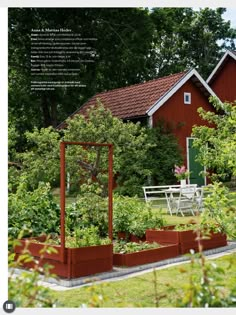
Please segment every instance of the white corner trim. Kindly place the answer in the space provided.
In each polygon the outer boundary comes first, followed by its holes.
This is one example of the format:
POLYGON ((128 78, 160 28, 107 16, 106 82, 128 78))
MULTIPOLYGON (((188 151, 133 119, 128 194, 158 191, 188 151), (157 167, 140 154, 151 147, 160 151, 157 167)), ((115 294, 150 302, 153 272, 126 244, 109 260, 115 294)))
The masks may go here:
POLYGON ((152 105, 146 112, 149 116, 153 115, 166 101, 184 85, 192 76, 196 76, 196 77, 210 94, 218 98, 217 96, 209 86, 206 82, 195 69, 192 69, 183 76, 174 86, 161 97, 157 101, 157 102, 152 105))
POLYGON ((206 81, 208 84, 209 82, 215 74, 219 68, 226 58, 227 56, 231 56, 235 61, 236 59, 236 55, 234 54, 230 51, 226 51, 225 53, 216 66, 206 81))
POLYGON ((149 128, 153 128, 153 117, 151 114, 148 118, 148 126, 149 128))

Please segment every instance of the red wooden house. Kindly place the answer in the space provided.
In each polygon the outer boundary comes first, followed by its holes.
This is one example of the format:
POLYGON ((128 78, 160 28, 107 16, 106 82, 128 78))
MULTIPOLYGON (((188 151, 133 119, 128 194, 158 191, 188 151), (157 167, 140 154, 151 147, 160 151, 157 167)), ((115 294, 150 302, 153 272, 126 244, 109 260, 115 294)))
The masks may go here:
POLYGON ((226 51, 225 53, 208 78, 207 81, 208 84, 216 94, 222 102, 229 101, 227 102, 232 102, 236 101, 236 51, 226 51))
MULTIPOLYGON (((105 107, 110 109, 113 115, 124 120, 141 121, 147 124, 151 127, 155 127, 159 120, 164 121, 173 127, 173 132, 177 138, 179 143, 183 150, 185 164, 191 172, 190 182, 202 185, 206 183, 204 179, 199 176, 199 172, 204 168, 195 161, 196 150, 192 146, 192 142, 191 133, 193 125, 203 125, 207 123, 201 120, 197 112, 198 107, 202 107, 208 111, 214 111, 212 105, 208 102, 208 98, 215 95, 212 90, 198 73, 195 69, 178 73, 146 82, 112 90, 106 92, 98 93, 90 99, 78 110, 70 116, 72 119, 75 114, 85 114, 87 109, 91 106, 96 105, 98 98, 105 107)), ((62 123, 58 128, 62 128, 66 125, 62 123)))

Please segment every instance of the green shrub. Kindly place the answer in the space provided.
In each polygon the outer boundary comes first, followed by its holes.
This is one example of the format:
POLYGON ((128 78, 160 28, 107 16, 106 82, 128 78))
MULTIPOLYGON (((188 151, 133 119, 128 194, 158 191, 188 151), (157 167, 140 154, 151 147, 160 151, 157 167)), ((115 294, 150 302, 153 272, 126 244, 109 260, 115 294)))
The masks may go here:
POLYGON ((89 192, 78 196, 77 201, 66 208, 66 229, 68 233, 72 232, 78 229, 88 228, 92 225, 97 227, 100 236, 102 237, 107 236, 108 232, 108 199, 100 196, 93 192, 89 192))
POLYGON ((163 218, 158 214, 152 211, 150 206, 145 204, 142 205, 144 205, 143 210, 137 213, 135 218, 136 219, 131 222, 130 228, 130 232, 138 237, 142 237, 144 236, 147 229, 158 229, 164 226, 165 222, 163 218))
POLYGON ((113 209, 113 228, 115 233, 124 232, 128 234, 132 233, 141 238, 145 233, 146 229, 162 227, 164 224, 164 220, 160 216, 156 214, 152 211, 150 206, 139 199, 140 198, 134 197, 120 196, 116 195, 114 198, 113 209))
POLYGON ((79 228, 75 229, 72 235, 66 237, 66 247, 72 248, 75 247, 82 247, 89 246, 104 245, 112 243, 108 237, 104 238, 101 238, 98 227, 94 226, 90 226, 90 227, 83 228, 79 228))
POLYGON ((45 183, 43 182, 39 183, 38 188, 33 191, 27 191, 27 182, 22 179, 17 189, 16 193, 10 193, 8 201, 8 219, 9 235, 13 237, 17 237, 20 232, 23 228, 25 232, 25 236, 37 236, 44 233, 44 234, 57 233, 59 232, 60 220, 60 213, 59 206, 54 202, 53 197, 51 193, 51 188, 49 183, 45 183))
POLYGON ((208 189, 209 195, 205 198, 204 203, 204 210, 201 216, 201 223, 202 227, 206 228, 213 229, 217 232, 222 232, 227 234, 228 238, 232 239, 236 239, 236 218, 235 214, 236 208, 234 204, 234 199, 230 197, 229 189, 220 183, 214 183, 214 185, 209 185, 208 189))
POLYGON ((115 195, 113 200, 113 229, 115 233, 122 232, 129 233, 130 231, 130 227, 132 222, 135 218, 136 211, 140 211, 142 209, 139 201, 137 197, 131 197, 115 195))

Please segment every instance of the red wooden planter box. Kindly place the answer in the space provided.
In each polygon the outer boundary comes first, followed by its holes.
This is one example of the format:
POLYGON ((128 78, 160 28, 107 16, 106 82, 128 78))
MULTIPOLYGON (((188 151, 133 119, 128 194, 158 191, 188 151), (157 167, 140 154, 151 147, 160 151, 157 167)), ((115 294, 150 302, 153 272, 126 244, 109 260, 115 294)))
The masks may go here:
MULTIPOLYGON (((107 245, 102 245, 85 247, 77 248, 66 248, 65 253, 65 262, 60 262, 60 246, 56 245, 49 245, 57 250, 56 254, 52 253, 52 254, 45 253, 43 258, 40 262, 40 267, 47 263, 53 266, 50 272, 59 276, 67 278, 73 278, 90 275, 98 273, 112 270, 113 264, 113 247, 112 243, 107 245)), ((44 248, 45 244, 30 242, 28 249, 34 258, 38 258, 41 256, 40 251, 44 248)), ((15 246, 15 253, 19 256, 25 246, 27 240, 20 240, 22 246, 15 246)), ((33 267, 34 263, 27 263, 23 266, 29 269, 33 267)))
MULTIPOLYGON (((197 236, 193 230, 179 231, 174 230, 174 226, 170 226, 162 230, 146 230, 146 240, 149 242, 156 242, 164 244, 168 244, 170 243, 179 245, 179 250, 181 254, 189 253, 190 249, 192 249, 196 252, 198 252, 198 241, 196 240, 197 236)), ((215 248, 227 245, 227 239, 225 234, 219 233, 211 233, 208 239, 200 240, 203 247, 203 250, 215 248)))
POLYGON ((179 252, 179 249, 177 244, 172 244, 170 245, 165 245, 159 248, 144 250, 137 252, 124 254, 116 253, 113 254, 113 264, 119 266, 129 266, 127 267, 145 264, 159 261, 178 256, 179 252))

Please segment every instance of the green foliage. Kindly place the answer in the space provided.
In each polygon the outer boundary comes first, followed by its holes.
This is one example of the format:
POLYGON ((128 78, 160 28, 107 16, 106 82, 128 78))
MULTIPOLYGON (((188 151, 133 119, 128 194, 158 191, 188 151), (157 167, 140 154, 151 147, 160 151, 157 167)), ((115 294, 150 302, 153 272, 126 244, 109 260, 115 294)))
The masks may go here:
POLYGON ((229 190, 224 186, 220 183, 216 183, 213 185, 209 185, 208 190, 209 194, 204 200, 204 210, 201 216, 201 226, 206 229, 211 230, 218 232, 226 233, 230 239, 236 239, 236 219, 235 212, 236 208, 233 204, 233 200, 229 196, 229 190))
POLYGON ((114 242, 114 253, 124 254, 137 252, 139 251, 158 248, 160 247, 160 245, 154 242, 153 243, 141 242, 138 243, 134 242, 127 242, 123 240, 118 240, 114 242))
POLYGON ((177 224, 174 229, 176 231, 180 231, 195 230, 199 227, 198 225, 191 223, 187 223, 189 224, 177 224))
POLYGON ((146 167, 149 167, 151 174, 153 184, 158 185, 165 185, 172 184, 176 182, 174 175, 173 170, 175 164, 182 163, 182 156, 180 147, 176 138, 173 134, 170 128, 166 127, 164 122, 160 121, 155 128, 150 128, 146 129, 146 131, 148 136, 147 141, 151 144, 148 150, 146 157, 146 167))
POLYGON ((91 227, 77 228, 75 229, 71 236, 69 235, 66 236, 66 247, 71 248, 90 246, 102 245, 106 245, 111 243, 111 241, 108 237, 104 238, 103 238, 99 235, 99 231, 97 226, 89 226, 91 227))
MULTIPOLYGON (((150 175, 152 175, 154 181, 160 184, 168 184, 174 182, 173 168, 175 163, 181 159, 181 155, 176 140, 172 134, 161 125, 156 128, 152 129, 141 127, 139 123, 135 124, 130 122, 124 123, 120 119, 113 117, 110 111, 104 108, 102 104, 98 100, 98 107, 89 109, 87 118, 78 114, 72 119, 67 120, 68 125, 61 140, 70 141, 92 142, 103 143, 112 143, 114 147, 113 172, 117 184, 116 191, 121 194, 132 196, 137 194, 143 196, 142 186, 148 182, 150 175)), ((28 150, 16 155, 22 166, 21 170, 12 170, 9 173, 9 190, 15 190, 20 180, 20 176, 25 176, 29 185, 29 189, 33 189, 37 186, 39 181, 49 182, 54 187, 58 185, 59 179, 59 145, 60 135, 50 127, 48 128, 36 129, 32 132, 26 132, 28 150)), ((76 192, 83 183, 96 184, 102 189, 100 193, 103 197, 107 196, 108 176, 107 170, 108 162, 108 148, 104 147, 94 147, 68 146, 66 150, 66 172, 70 174, 70 185, 76 192)))
POLYGON ((108 232, 108 199, 102 197, 98 195, 93 192, 87 192, 78 196, 76 202, 66 207, 66 229, 68 233, 72 232, 78 229, 84 229, 89 227, 92 225, 96 226, 101 237, 106 236, 108 232))
MULTIPOLYGON (((227 292, 224 287, 224 278, 227 270, 217 266, 217 264, 213 262, 207 262, 205 258, 201 252, 199 254, 191 256, 191 267, 189 275, 189 283, 183 286, 183 295, 177 299, 176 307, 202 307, 206 308, 211 307, 231 307, 236 306, 236 287, 227 292), (197 270, 200 266, 200 272, 196 273, 196 268, 197 270)), ((229 270, 231 266, 231 261, 228 268, 229 270)))
POLYGON ((140 206, 136 208, 136 212, 135 216, 130 225, 129 229, 130 233, 135 235, 136 236, 141 238, 144 236, 147 229, 158 229, 162 228, 165 224, 165 220, 161 217, 159 213, 153 211, 150 206, 139 202, 140 206))
POLYGON ((26 132, 26 137, 28 145, 28 150, 22 153, 18 154, 18 158, 22 163, 23 167, 21 172, 27 179, 28 184, 30 189, 37 187, 40 181, 49 182, 54 187, 58 185, 59 181, 60 167, 59 152, 59 141, 60 137, 58 132, 54 131, 52 127, 44 128, 39 130, 35 128, 32 132, 26 132))
POLYGON ((113 230, 115 234, 119 232, 124 232, 128 235, 129 232, 130 234, 130 227, 135 215, 136 211, 140 210, 141 204, 136 196, 131 198, 131 197, 115 195, 113 201, 113 230))
POLYGON ((8 170, 8 189, 9 193, 15 193, 17 191, 17 187, 19 186, 22 179, 21 178, 21 170, 18 169, 14 166, 10 166, 8 170))
MULTIPOLYGON (((139 82, 144 79, 149 77, 154 65, 150 54, 152 47, 153 25, 149 17, 149 10, 140 8, 35 8, 10 8, 9 13, 9 110, 10 116, 16 120, 17 128, 22 136, 25 130, 31 130, 35 126, 39 128, 51 125, 55 127, 60 122, 66 118, 94 94, 100 91, 119 87, 139 82), (52 28, 70 28, 75 33, 79 33, 82 38, 97 38, 96 42, 90 41, 89 45, 97 52, 94 63, 80 63, 80 69, 77 79, 87 86, 79 89, 73 88, 59 88, 54 91, 31 91, 29 82, 34 78, 30 74, 30 62, 31 44, 30 37, 31 29, 52 28), (111 52, 110 42, 113 43, 111 52)), ((69 76, 55 76, 51 79, 60 81, 67 80, 69 76)))
MULTIPOLYGON (((147 149, 152 146, 147 140, 147 136, 145 133, 145 129, 141 127, 139 123, 135 124, 130 122, 124 123, 119 119, 112 116, 111 112, 103 107, 98 100, 98 107, 89 109, 86 118, 80 115, 76 115, 67 121, 68 126, 65 132, 64 140, 73 141, 79 140, 86 142, 109 143, 114 144, 114 157, 113 172, 117 179, 118 188, 119 192, 129 195, 133 195, 136 193, 142 193, 142 186, 150 172, 145 165, 147 149)), ((80 171, 87 170, 90 177, 93 177, 96 181, 100 183, 102 188, 106 191, 107 187, 107 177, 105 173, 107 169, 107 151, 101 148, 96 148, 93 152, 89 150, 73 149, 69 152, 73 153, 73 161, 71 161, 71 169, 77 164, 77 170, 79 163, 75 164, 76 160, 89 162, 81 164, 80 171)), ((75 181, 74 177, 70 180, 75 181)), ((73 171, 71 175, 73 176, 73 171)))
MULTIPOLYGON (((102 245, 106 245, 111 243, 110 239, 107 237, 101 237, 97 226, 91 225, 88 227, 78 227, 76 228, 71 232, 66 231, 65 244, 66 248, 76 248, 90 246, 102 245)), ((61 244, 61 240, 59 236, 56 234, 52 234, 54 235, 51 235, 43 242, 40 240, 35 239, 31 242, 38 243, 42 243, 50 245, 59 245, 61 244)))
POLYGON ((222 104, 215 98, 211 98, 212 105, 216 108, 217 114, 205 111, 201 108, 198 110, 201 117, 209 123, 211 124, 211 127, 203 126, 195 126, 193 129, 193 136, 197 138, 194 141, 194 146, 198 148, 199 152, 198 160, 208 168, 206 169, 214 172, 211 176, 213 180, 223 180, 228 179, 229 176, 236 175, 236 158, 235 160, 236 152, 236 107, 232 104, 226 103, 222 104))
MULTIPOLYGON (((53 275, 49 273, 51 266, 49 265, 44 265, 43 267, 39 267, 39 263, 43 258, 46 253, 51 253, 56 251, 52 247, 46 246, 42 249, 40 260, 38 261, 35 260, 28 250, 28 244, 22 249, 22 253, 15 259, 14 248, 15 246, 20 245, 19 240, 9 239, 8 246, 9 244, 8 264, 10 271, 8 282, 8 297, 16 303, 16 307, 24 307, 22 308, 31 307, 39 307, 37 308, 46 307, 56 307, 56 300, 52 297, 50 289, 47 288, 39 284, 40 279, 40 275, 44 274, 44 280, 53 275), (22 267, 22 263, 29 263, 29 262, 34 264, 34 266, 30 272, 22 271, 20 275, 15 276, 14 269, 22 267)), ((22 234, 21 232, 21 236, 19 235, 18 239, 21 238, 22 234)))
POLYGON ((43 233, 48 234, 54 232, 58 232, 59 228, 60 220, 60 214, 58 205, 54 202, 53 197, 51 193, 51 186, 47 183, 40 182, 37 188, 33 191, 28 191, 27 186, 27 181, 22 178, 20 183, 17 189, 16 193, 10 193, 9 195, 8 202, 9 206, 8 211, 8 217, 9 235, 16 237, 23 228, 25 231, 26 235, 38 236, 43 233))
POLYGON ((19 136, 18 132, 13 124, 9 122, 8 131, 8 157, 9 161, 14 161, 16 157, 16 144, 18 140, 19 136))
POLYGON ((115 195, 113 205, 113 228, 115 235, 119 232, 124 232, 127 234, 132 233, 139 237, 144 236, 146 229, 154 228, 163 226, 165 222, 160 216, 152 211, 151 210, 150 206, 142 202, 139 198, 135 197, 131 197, 115 195))
POLYGON ((235 45, 232 40, 236 37, 235 29, 230 27, 230 23, 225 21, 222 16, 227 9, 221 8, 214 9, 208 8, 203 8, 196 12, 191 8, 154 8, 150 16, 155 26, 154 40, 155 53, 153 57, 155 59, 157 72, 160 77, 172 73, 183 71, 191 67, 197 68, 203 77, 207 78, 217 63, 223 50, 227 47, 230 49, 235 49, 235 45))

